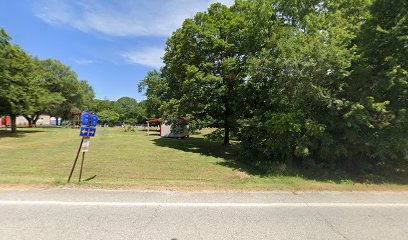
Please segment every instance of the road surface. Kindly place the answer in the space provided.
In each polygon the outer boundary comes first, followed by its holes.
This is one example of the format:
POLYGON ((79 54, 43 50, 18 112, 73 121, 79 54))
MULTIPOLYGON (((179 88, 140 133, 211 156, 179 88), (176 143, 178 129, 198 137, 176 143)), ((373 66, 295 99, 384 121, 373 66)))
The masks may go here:
POLYGON ((311 193, 186 193, 176 192, 149 192, 55 189, 53 190, 0 190, 0 240, 23 239, 38 240, 57 239, 162 239, 169 240, 198 239, 332 239, 377 239, 408 240, 408 193, 335 193, 331 192, 311 193))

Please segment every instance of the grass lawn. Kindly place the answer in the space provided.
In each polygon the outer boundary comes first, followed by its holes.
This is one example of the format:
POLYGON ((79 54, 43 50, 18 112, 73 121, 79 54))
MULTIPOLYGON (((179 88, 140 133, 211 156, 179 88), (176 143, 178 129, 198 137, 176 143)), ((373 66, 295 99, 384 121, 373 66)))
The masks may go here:
POLYGON ((50 128, 20 129, 18 136, 12 136, 0 129, 0 187, 4 188, 27 187, 62 187, 124 189, 200 191, 204 190, 213 191, 269 191, 273 190, 296 191, 321 190, 356 191, 377 190, 408 191, 408 185, 388 184, 363 184, 346 181, 340 183, 310 180, 299 177, 281 176, 261 176, 247 166, 234 161, 237 153, 237 146, 225 147, 218 144, 204 142, 201 135, 182 140, 170 139, 163 139, 156 136, 146 136, 145 131, 124 132, 119 128, 102 128, 98 127, 96 138, 91 139, 90 151, 86 155, 84 166, 83 180, 96 175, 93 179, 78 183, 79 162, 70 184, 66 183, 72 165, 80 142, 79 129, 50 128))

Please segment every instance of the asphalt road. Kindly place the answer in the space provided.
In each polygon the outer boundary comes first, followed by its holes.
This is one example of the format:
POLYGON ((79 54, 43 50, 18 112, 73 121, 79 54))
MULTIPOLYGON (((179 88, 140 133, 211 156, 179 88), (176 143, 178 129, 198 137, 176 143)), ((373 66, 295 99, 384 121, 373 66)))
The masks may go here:
POLYGON ((148 192, 59 189, 57 190, 29 190, 25 191, 9 190, 0 190, 0 240, 23 239, 65 239, 165 239, 169 240, 196 239, 335 239, 377 239, 408 240, 408 193, 334 193, 330 192, 316 193, 184 193, 176 192, 148 192))

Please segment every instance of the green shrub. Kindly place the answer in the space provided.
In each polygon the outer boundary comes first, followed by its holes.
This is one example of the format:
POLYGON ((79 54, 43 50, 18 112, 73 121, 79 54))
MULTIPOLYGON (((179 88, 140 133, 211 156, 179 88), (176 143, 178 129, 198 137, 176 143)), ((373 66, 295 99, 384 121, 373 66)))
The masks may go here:
POLYGON ((123 131, 126 132, 135 132, 136 131, 135 127, 131 126, 132 125, 125 124, 123 128, 123 131))

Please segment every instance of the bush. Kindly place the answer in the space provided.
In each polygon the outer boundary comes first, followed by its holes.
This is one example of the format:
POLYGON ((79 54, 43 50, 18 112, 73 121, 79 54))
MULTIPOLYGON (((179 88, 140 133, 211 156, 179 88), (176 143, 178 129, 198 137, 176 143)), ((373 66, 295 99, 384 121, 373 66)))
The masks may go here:
POLYGON ((132 125, 125 124, 123 128, 123 131, 126 132, 135 132, 136 131, 135 127, 131 126, 132 125))
POLYGON ((292 168, 293 163, 296 159, 298 164, 302 164, 302 161, 308 160, 312 153, 316 141, 321 137, 325 130, 325 126, 309 119, 305 119, 304 115, 298 112, 278 113, 267 112, 260 118, 252 119, 240 129, 240 137, 243 141, 243 153, 246 159, 265 172, 269 172, 271 168, 276 169, 277 164, 285 164, 288 169, 292 168))

